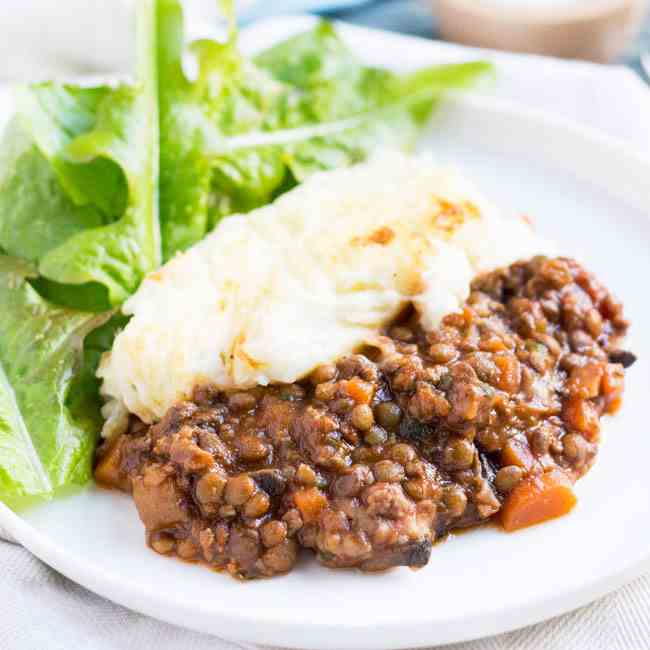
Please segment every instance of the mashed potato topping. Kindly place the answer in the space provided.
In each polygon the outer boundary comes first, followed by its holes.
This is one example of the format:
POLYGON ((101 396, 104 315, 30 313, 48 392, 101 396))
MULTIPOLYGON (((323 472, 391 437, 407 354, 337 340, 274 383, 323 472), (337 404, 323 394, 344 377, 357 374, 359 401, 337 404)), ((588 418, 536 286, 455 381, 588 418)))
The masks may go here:
POLYGON ((434 327, 444 314, 458 309, 468 295, 470 282, 477 274, 550 250, 524 221, 501 217, 457 172, 434 165, 430 160, 389 153, 356 167, 318 174, 265 208, 224 219, 207 238, 148 277, 123 308, 132 318, 98 369, 106 399, 107 435, 121 426, 128 411, 149 423, 159 418, 177 401, 188 397, 197 384, 211 383, 224 388, 244 388, 259 384, 296 381, 316 366, 358 348, 410 302, 421 314, 425 327, 434 327))

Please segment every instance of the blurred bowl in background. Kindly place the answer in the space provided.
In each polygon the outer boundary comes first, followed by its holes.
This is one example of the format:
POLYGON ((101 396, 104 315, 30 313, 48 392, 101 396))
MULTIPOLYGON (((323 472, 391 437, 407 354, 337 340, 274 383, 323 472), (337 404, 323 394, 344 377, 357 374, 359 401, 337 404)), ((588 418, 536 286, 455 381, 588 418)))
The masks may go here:
MULTIPOLYGON (((0 0, 0 81, 29 81, 34 80, 75 78, 81 75, 107 76, 127 74, 133 70, 134 46, 134 7, 139 0, 0 0)), ((217 0, 183 0, 188 31, 195 38, 212 35, 224 24, 217 0)), ((253 4, 253 0, 237 0, 237 8, 245 10, 253 4)))
POLYGON ((39 80, 71 75, 96 74, 128 71, 132 55, 132 0, 0 0, 0 80, 7 81, 39 80))
POLYGON ((472 46, 603 62, 608 62, 620 55, 638 34, 648 10, 649 0, 433 0, 441 34, 445 39, 472 46))

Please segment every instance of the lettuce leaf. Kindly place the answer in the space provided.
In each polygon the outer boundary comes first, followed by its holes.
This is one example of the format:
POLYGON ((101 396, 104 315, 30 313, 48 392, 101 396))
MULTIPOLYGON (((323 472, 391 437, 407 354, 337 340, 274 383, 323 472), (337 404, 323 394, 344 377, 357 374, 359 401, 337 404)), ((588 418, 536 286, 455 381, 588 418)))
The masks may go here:
POLYGON ((18 112, 6 130, 0 148, 0 499, 16 509, 84 484, 92 477, 92 461, 102 423, 98 380, 95 374, 100 355, 111 347, 116 332, 126 321, 111 310, 135 291, 144 274, 160 264, 158 209, 158 132, 153 3, 149 0, 139 3, 139 80, 136 84, 87 88, 53 83, 39 84, 18 89, 18 112))
POLYGON ((85 375, 77 373, 84 364, 83 342, 88 333, 105 322, 110 315, 81 312, 59 307, 45 301, 27 282, 36 272, 24 261, 0 255, 0 499, 15 506, 31 498, 48 498, 65 486, 82 485, 91 478, 91 460, 99 429, 90 419, 78 417, 79 409, 70 407, 70 397, 83 401, 93 390, 84 392, 87 382, 73 381, 85 375))
POLYGON ((363 65, 342 42, 331 25, 323 21, 314 29, 276 45, 249 62, 238 52, 234 28, 223 43, 203 39, 190 45, 198 72, 193 81, 184 73, 183 11, 178 0, 157 0, 158 61, 161 132, 160 211, 164 260, 200 240, 224 215, 251 210, 270 201, 315 171, 344 166, 363 160, 380 148, 411 148, 441 94, 446 90, 468 86, 491 68, 484 63, 438 66, 405 76, 363 65))
MULTIPOLYGON (((18 114, 7 129, 2 146, 5 152, 0 163, 0 247, 8 253, 34 262, 52 297, 57 298, 57 285, 85 285, 84 304, 92 302, 105 307, 121 303, 136 289, 145 274, 160 264, 160 251, 157 192, 158 148, 157 91, 153 19, 153 8, 150 2, 139 3, 139 82, 135 85, 104 86, 88 88, 49 82, 20 88, 17 93, 18 114), (89 301, 88 292, 94 293, 94 301, 89 301)), ((67 303, 72 292, 61 286, 67 303)))
POLYGON ((103 225, 104 221, 101 214, 91 206, 78 206, 63 192, 52 167, 15 118, 7 130, 2 144, 3 158, 0 167, 4 172, 4 178, 0 182, 0 241, 4 249, 19 257, 36 262, 51 249, 56 247, 75 234, 89 228, 95 228, 103 225))

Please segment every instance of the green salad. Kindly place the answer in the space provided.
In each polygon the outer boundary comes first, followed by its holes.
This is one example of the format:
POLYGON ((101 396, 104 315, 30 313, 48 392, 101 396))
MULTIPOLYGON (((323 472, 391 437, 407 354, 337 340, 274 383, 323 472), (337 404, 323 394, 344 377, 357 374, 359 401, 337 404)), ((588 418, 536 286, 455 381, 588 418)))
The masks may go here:
POLYGON ((326 21, 249 59, 240 54, 232 8, 226 7, 230 26, 226 41, 198 40, 185 47, 180 0, 144 0, 138 3, 138 66, 134 82, 90 87, 50 82, 16 88, 16 111, 0 141, 0 499, 15 509, 67 491, 90 481, 95 447, 102 427, 101 402, 95 371, 99 359, 125 321, 119 306, 137 289, 145 274, 203 238, 222 218, 267 204, 314 172, 355 164, 382 147, 411 148, 441 95, 448 90, 466 88, 491 69, 483 62, 436 66, 403 75, 361 64, 326 21), (187 74, 188 61, 194 64, 195 74, 187 74))

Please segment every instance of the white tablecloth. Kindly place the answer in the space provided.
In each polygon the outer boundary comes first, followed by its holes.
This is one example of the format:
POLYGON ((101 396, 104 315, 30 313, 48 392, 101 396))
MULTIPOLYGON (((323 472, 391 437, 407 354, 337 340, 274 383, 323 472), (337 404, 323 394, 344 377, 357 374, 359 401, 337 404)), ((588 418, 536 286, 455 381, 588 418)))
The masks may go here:
MULTIPOLYGON (((0 603, 0 648, 10 650, 158 650, 225 650, 241 646, 158 622, 109 602, 76 585, 50 569, 17 545, 0 541, 0 603)), ((492 93, 498 96, 559 115, 606 132, 650 156, 650 90, 629 69, 507 55, 495 55, 500 77, 492 93)), ((638 579, 616 593, 580 610, 532 627, 484 640, 450 646, 456 650, 641 650, 650 648, 650 575, 638 579)), ((457 46, 439 44, 441 57, 453 56, 457 46)))
MULTIPOLYGON (((0 600, 2 607, 0 618, 0 647, 4 650, 232 650, 240 648, 252 649, 250 645, 238 645, 156 621, 104 600, 51 570, 23 549, 8 543, 0 543, 0 564, 2 571, 0 582, 0 600)), ((492 638, 447 646, 445 650, 647 650, 650 646, 650 576, 646 576, 587 607, 544 623, 492 638)))

